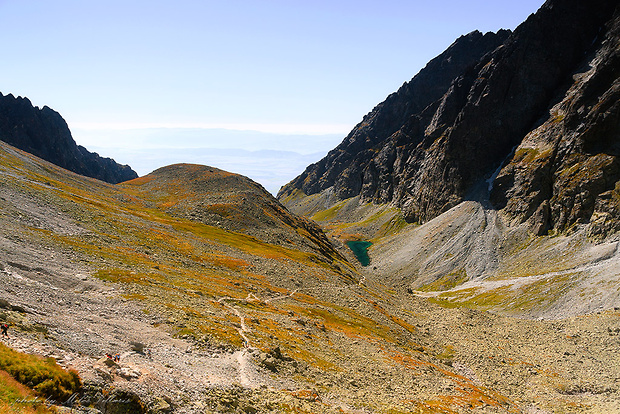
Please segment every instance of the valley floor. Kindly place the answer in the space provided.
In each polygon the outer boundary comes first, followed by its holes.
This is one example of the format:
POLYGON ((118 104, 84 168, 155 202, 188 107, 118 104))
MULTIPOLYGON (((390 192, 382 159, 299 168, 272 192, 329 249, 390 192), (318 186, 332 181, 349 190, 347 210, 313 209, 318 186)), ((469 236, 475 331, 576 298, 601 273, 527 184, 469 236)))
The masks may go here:
MULTIPOLYGON (((323 369, 279 355, 251 348, 237 349, 204 346, 172 335, 164 321, 122 296, 120 288, 78 273, 73 276, 72 286, 63 288, 25 276, 25 272, 7 265, 0 275, 5 298, 28 312, 4 310, 2 316, 13 323, 9 345, 21 351, 55 357, 64 366, 77 369, 87 383, 99 384, 102 389, 121 388, 138 394, 154 413, 173 408, 176 413, 225 412, 285 412, 331 413, 464 412, 501 413, 620 413, 620 309, 565 320, 537 321, 509 318, 467 309, 445 309, 414 296, 392 297, 392 301, 373 302, 375 309, 380 308, 397 323, 391 329, 406 326, 410 332, 401 332, 402 348, 367 337, 328 331, 329 353, 320 356, 330 364, 323 369), (107 364, 104 356, 106 352, 122 354, 119 365, 107 364), (137 343, 144 344, 150 354, 131 351, 137 343)), ((250 298, 277 306, 279 302, 303 306, 302 294, 310 294, 370 316, 372 311, 367 298, 384 290, 368 272, 360 285, 345 288, 327 285, 270 299, 250 298)), ((251 335, 251 327, 243 319, 239 321, 240 334, 251 335)), ((243 306, 229 302, 237 317, 244 316, 243 306)), ((310 348, 314 333, 299 342, 310 348)))

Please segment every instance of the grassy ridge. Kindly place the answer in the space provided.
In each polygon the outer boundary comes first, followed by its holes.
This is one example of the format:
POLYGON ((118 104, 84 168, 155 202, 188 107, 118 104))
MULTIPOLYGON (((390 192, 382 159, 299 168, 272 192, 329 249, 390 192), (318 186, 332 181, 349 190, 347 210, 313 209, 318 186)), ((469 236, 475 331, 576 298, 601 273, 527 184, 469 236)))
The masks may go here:
MULTIPOLYGON (((238 186, 229 190, 253 191, 249 180, 205 167, 189 165, 161 169, 159 173, 114 186, 71 175, 52 165, 39 165, 30 155, 0 150, 0 173, 16 178, 8 183, 17 194, 27 194, 32 203, 55 212, 54 216, 70 223, 70 231, 64 232, 45 226, 22 225, 20 233, 34 242, 76 253, 82 262, 92 269, 92 275, 108 282, 124 284, 126 297, 141 301, 147 311, 161 311, 180 334, 241 346, 241 339, 237 331, 238 318, 217 301, 222 297, 244 299, 251 293, 263 297, 288 293, 295 287, 292 282, 295 278, 351 282, 351 265, 329 251, 300 248, 295 244, 280 245, 253 235, 201 222, 201 217, 184 214, 185 209, 199 208, 211 213, 212 209, 238 213, 239 206, 253 205, 255 195, 227 194, 231 183, 238 186), (218 193, 216 204, 207 200, 218 193), (287 288, 282 288, 282 281, 286 281, 287 288)), ((266 199, 265 209, 255 218, 250 210, 246 215, 253 219, 277 222, 285 237, 307 240, 306 246, 321 245, 313 242, 315 235, 276 203, 266 199)), ((15 209, 14 216, 29 214, 15 209)))

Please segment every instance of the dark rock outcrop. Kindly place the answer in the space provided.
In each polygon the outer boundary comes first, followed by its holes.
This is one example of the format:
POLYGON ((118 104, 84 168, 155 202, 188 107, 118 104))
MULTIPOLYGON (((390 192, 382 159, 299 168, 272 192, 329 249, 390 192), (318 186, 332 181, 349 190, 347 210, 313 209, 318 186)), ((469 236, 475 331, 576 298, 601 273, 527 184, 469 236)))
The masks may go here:
POLYGON ((364 118, 337 148, 281 190, 279 197, 284 198, 299 190, 310 196, 331 187, 339 200, 359 195, 362 202, 392 203, 400 207, 408 221, 427 221, 470 197, 481 197, 479 189, 505 164, 495 183, 492 200, 518 221, 532 220, 534 232, 541 233, 550 228, 564 230, 576 223, 618 215, 618 71, 617 2, 602 1, 549 0, 513 32, 481 35, 475 32, 460 39, 364 118), (540 156, 524 156, 525 144, 546 147, 540 156), (571 173, 570 167, 588 174, 571 173))
POLYGON ((500 172, 494 183, 492 199, 497 207, 502 208, 519 222, 529 221, 535 233, 542 234, 551 228, 564 229, 576 223, 590 223, 590 235, 603 235, 620 230, 620 112, 620 13, 616 13, 614 17, 602 31, 596 47, 584 60, 584 64, 573 73, 572 80, 558 95, 557 104, 552 107, 542 125, 530 132, 520 144, 508 163, 500 172))
POLYGON ((119 164, 110 158, 104 158, 95 153, 91 153, 85 148, 76 144, 66 123, 60 114, 46 106, 41 109, 33 106, 27 98, 15 97, 10 94, 5 96, 0 93, 0 140, 78 174, 94 178, 114 184, 138 177, 137 173, 128 166, 119 164))

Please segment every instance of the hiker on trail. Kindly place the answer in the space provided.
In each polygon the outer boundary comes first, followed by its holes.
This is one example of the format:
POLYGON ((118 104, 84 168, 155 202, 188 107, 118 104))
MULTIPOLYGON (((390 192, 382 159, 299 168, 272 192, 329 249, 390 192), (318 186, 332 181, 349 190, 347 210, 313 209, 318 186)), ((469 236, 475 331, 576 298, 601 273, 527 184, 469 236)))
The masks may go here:
POLYGON ((114 362, 118 362, 116 363, 120 362, 120 354, 118 353, 114 355, 114 362))
POLYGON ((1 325, 2 336, 9 338, 8 337, 8 329, 9 327, 8 323, 5 323, 1 325))

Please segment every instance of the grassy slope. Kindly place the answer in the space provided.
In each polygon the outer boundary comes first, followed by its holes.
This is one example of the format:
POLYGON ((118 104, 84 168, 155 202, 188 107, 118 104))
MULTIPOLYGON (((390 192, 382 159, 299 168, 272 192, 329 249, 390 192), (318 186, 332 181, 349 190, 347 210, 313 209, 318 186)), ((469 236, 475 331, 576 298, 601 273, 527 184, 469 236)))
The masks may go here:
POLYGON ((1 152, 0 159, 5 175, 21 178, 11 182, 12 190, 26 194, 79 226, 79 230, 65 233, 52 231, 42 226, 27 226, 23 230, 24 237, 36 242, 74 251, 93 269, 96 276, 106 281, 124 283, 130 296, 133 292, 137 297, 154 298, 152 305, 161 308, 167 313, 189 313, 193 315, 190 331, 197 335, 204 333, 204 325, 213 325, 208 313, 215 312, 221 320, 217 330, 210 332, 216 339, 240 345, 240 339, 227 313, 217 301, 219 297, 245 298, 251 293, 266 295, 285 293, 295 286, 290 278, 302 278, 310 282, 314 279, 348 284, 353 280, 350 265, 338 257, 334 260, 309 249, 299 250, 269 243, 256 237, 168 214, 167 208, 174 197, 141 191, 140 185, 150 179, 141 179, 123 186, 111 186, 104 183, 69 174, 62 170, 18 153, 1 152), (281 269, 285 272, 276 274, 274 269, 281 269), (277 286, 282 280, 285 287, 277 286))
POLYGON ((61 402, 66 400, 81 388, 81 381, 75 371, 68 372, 59 367, 53 359, 24 354, 13 350, 3 344, 0 344, 0 409, 4 413, 46 413, 55 412, 51 406, 52 401, 61 402))
MULTIPOLYGON (((343 241, 355 239, 372 240, 374 244, 370 249, 371 265, 365 272, 367 279, 381 280, 395 296, 400 297, 402 309, 414 311, 416 326, 444 339, 443 350, 436 348, 436 357, 447 363, 470 365, 481 376, 490 375, 495 390, 512 398, 529 399, 541 387, 545 395, 533 411, 541 409, 561 413, 583 412, 612 413, 620 409, 616 387, 610 386, 607 402, 586 400, 583 393, 573 393, 573 382, 609 384, 607 372, 617 370, 618 364, 606 365, 604 358, 599 360, 599 367, 582 367, 583 357, 571 362, 559 355, 579 355, 573 351, 574 346, 597 347, 598 351, 590 349, 586 355, 615 348, 614 328, 605 325, 615 320, 620 299, 620 262, 614 237, 604 241, 588 239, 585 229, 575 228, 570 234, 539 237, 531 235, 526 226, 510 227, 498 212, 486 210, 477 202, 465 202, 425 225, 405 223, 397 210, 388 206, 360 205, 357 198, 335 202, 327 191, 307 197, 297 194, 285 202, 292 211, 305 214, 318 221, 334 237, 343 241), (544 316, 561 321, 547 322, 497 317, 478 311, 492 311, 497 314, 534 317, 544 316), (584 329, 602 346, 588 345, 575 339, 577 335, 586 335, 584 329), (523 369, 534 374, 525 381, 513 378, 516 372, 523 369), (447 311, 441 315, 432 311, 435 304, 447 311), (428 297, 430 304, 420 305, 420 297, 428 297), (510 382, 518 387, 516 391, 508 391, 510 382), (424 312, 435 314, 426 320, 424 312), (571 319, 567 316, 589 314, 571 319)), ((444 412, 431 403, 420 407, 421 412, 444 412)), ((438 397, 435 402, 447 401, 446 397, 438 397)), ((590 391, 593 397, 599 391, 590 391)))
POLYGON ((34 391, 15 380, 12 376, 5 371, 0 370, 0 411, 7 414, 45 414, 55 412, 48 408, 42 403, 45 399, 36 395, 34 391))
MULTIPOLYGON (((0 217, 5 224, 2 234, 25 243, 68 254, 98 277, 124 289, 125 297, 139 303, 145 312, 161 315, 162 328, 178 336, 188 337, 207 347, 219 344, 239 349, 245 335, 252 346, 270 352, 277 347, 296 364, 280 363, 278 374, 307 388, 284 392, 293 395, 293 403, 281 412, 334 412, 338 404, 381 412, 456 412, 476 408, 492 407, 499 412, 517 412, 519 405, 506 396, 522 394, 523 371, 509 371, 492 358, 494 350, 486 345, 497 338, 479 338, 469 326, 504 324, 502 320, 487 322, 488 317, 477 315, 445 324, 446 331, 437 330, 453 315, 417 299, 398 302, 387 287, 369 279, 364 282, 341 256, 323 256, 313 240, 296 248, 294 243, 275 243, 267 237, 218 224, 207 217, 181 214, 186 208, 199 213, 193 206, 202 199, 196 189, 187 194, 191 186, 176 185, 185 193, 182 209, 173 204, 179 198, 164 182, 154 186, 153 176, 115 187, 73 175, 4 146, 0 152, 0 173, 3 177, 0 217), (459 359, 467 359, 482 380, 474 380, 457 368, 459 359), (469 358, 471 343, 476 341, 479 353, 492 352, 487 358, 469 358), (323 401, 307 399, 315 393, 327 398, 323 401), (43 220, 36 220, 37 209, 41 209, 43 220), (508 376, 511 385, 506 387, 502 375, 508 376), (20 197, 26 203, 11 202, 20 197)), ((330 224, 345 238, 371 239, 380 246, 394 234, 414 231, 423 227, 405 224, 395 209, 367 206, 356 216, 350 205, 343 205, 330 224), (341 214, 356 218, 356 223, 346 223, 341 214)), ((217 202, 219 210, 235 209, 240 205, 234 200, 226 207, 225 197, 217 202)), ((531 355, 523 358, 525 364, 539 363, 534 347, 531 355)), ((305 232, 287 224, 292 240, 305 232)), ((521 349, 517 342, 514 349, 502 351, 512 358, 521 349)), ((175 170, 181 184, 185 170, 175 170)), ((381 271, 383 264, 371 263, 381 271)), ((525 394, 519 398, 536 398, 525 394)))
POLYGON ((388 206, 360 205, 357 198, 336 202, 326 193, 304 197, 300 194, 286 201, 291 210, 309 215, 323 225, 331 235, 343 241, 360 239, 374 241, 369 252, 373 273, 398 292, 417 291, 442 306, 489 310, 511 315, 536 317, 543 316, 555 318, 586 313, 615 306, 620 302, 620 279, 616 276, 620 268, 620 260, 616 255, 617 243, 613 237, 603 241, 587 238, 587 229, 577 228, 565 235, 552 234, 540 237, 531 235, 525 225, 514 227, 509 226, 498 212, 484 209, 478 202, 465 202, 422 226, 404 223, 397 209, 388 206))
MULTIPOLYGON (((493 392, 484 391, 444 368, 434 349, 421 346, 416 328, 404 319, 407 315, 397 311, 387 311, 382 292, 357 285, 355 271, 340 255, 325 256, 306 246, 300 249, 270 243, 255 236, 203 223, 172 210, 177 200, 200 199, 200 194, 186 194, 193 186, 182 184, 188 169, 177 168, 178 181, 157 186, 162 192, 152 186, 153 177, 142 178, 122 185, 114 186, 77 176, 3 145, 0 154, 0 173, 7 178, 5 192, 26 195, 29 201, 55 213, 69 230, 61 231, 45 223, 20 222, 19 231, 27 242, 72 253, 100 279, 123 285, 127 298, 139 301, 147 312, 161 314, 167 322, 165 329, 200 342, 241 347, 243 341, 239 331, 239 317, 231 308, 241 311, 249 328, 247 334, 252 346, 267 350, 279 347, 284 354, 330 377, 356 371, 358 364, 365 365, 374 372, 383 372, 387 357, 392 368, 412 375, 411 366, 428 366, 432 377, 467 383, 460 387, 460 400, 446 403, 460 405, 486 394, 487 401, 498 401, 493 392), (369 361, 365 353, 350 355, 350 341, 359 341, 379 356, 369 361), (346 300, 357 303, 353 308, 337 304, 346 300)), ((16 206, 4 203, 4 217, 24 215, 16 206)), ((437 393, 428 389, 408 404, 416 406, 437 393)), ((379 409, 390 403, 389 399, 366 403, 379 409)), ((304 235, 305 228, 292 228, 295 233, 304 235)), ((228 207, 236 208, 232 201, 228 207)))

